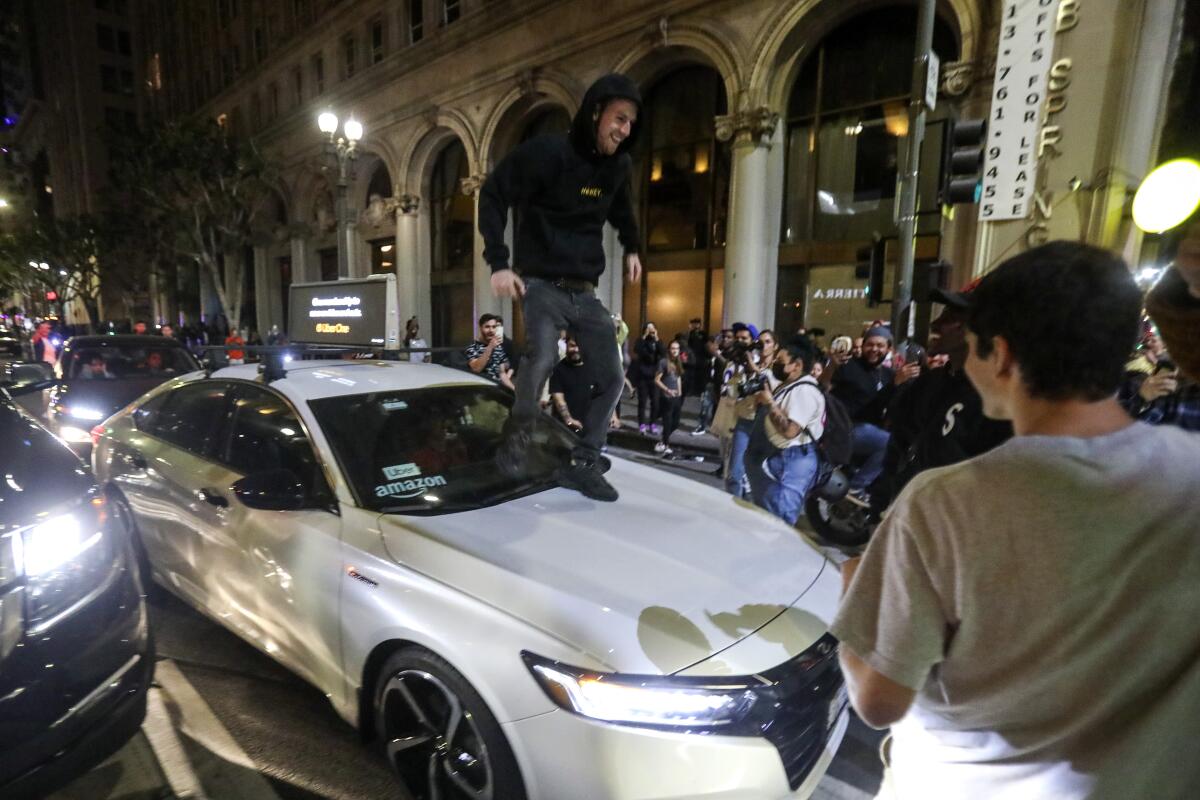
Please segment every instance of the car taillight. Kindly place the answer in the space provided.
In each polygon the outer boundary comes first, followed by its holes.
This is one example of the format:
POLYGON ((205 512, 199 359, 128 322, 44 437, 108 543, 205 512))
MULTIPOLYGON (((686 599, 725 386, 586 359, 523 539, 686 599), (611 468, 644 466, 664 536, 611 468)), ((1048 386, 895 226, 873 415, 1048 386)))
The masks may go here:
POLYGON ((106 430, 103 423, 92 428, 90 433, 93 445, 94 446, 98 446, 100 440, 105 434, 106 430))

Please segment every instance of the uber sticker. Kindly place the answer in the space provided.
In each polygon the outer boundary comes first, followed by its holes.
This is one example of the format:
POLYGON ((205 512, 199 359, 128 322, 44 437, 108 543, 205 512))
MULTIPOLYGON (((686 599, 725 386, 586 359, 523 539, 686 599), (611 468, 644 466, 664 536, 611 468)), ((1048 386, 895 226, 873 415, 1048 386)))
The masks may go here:
POLYGON ((421 475, 420 467, 414 463, 402 464, 382 467, 382 470, 386 478, 390 480, 397 480, 421 475))
POLYGON ((447 485, 445 478, 439 475, 399 481, 375 486, 375 495, 380 498, 386 497, 411 498, 423 494, 426 489, 447 485))
POLYGON ((408 406, 407 402, 402 400, 386 400, 381 403, 382 407, 385 411, 406 410, 408 406))

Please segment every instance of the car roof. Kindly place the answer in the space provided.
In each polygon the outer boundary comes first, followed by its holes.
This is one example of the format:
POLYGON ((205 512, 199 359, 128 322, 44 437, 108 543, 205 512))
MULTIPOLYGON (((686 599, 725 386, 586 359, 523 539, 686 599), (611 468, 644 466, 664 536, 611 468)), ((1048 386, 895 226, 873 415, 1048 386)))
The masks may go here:
POLYGON ((103 334, 99 335, 81 335, 73 336, 65 343, 64 348, 68 350, 80 347, 133 346, 183 347, 182 343, 175 339, 159 335, 118 334, 112 335, 103 334))
MULTIPOLYGON (((314 360, 288 363, 286 377, 271 382, 270 386, 295 400, 301 401, 329 397, 354 395, 380 391, 403 391, 455 384, 484 385, 495 385, 493 382, 471 373, 434 364, 412 363, 403 361, 365 360, 348 361, 332 360, 314 360)), ((262 382, 259 364, 247 364, 223 368, 211 374, 211 379, 235 379, 262 382)))

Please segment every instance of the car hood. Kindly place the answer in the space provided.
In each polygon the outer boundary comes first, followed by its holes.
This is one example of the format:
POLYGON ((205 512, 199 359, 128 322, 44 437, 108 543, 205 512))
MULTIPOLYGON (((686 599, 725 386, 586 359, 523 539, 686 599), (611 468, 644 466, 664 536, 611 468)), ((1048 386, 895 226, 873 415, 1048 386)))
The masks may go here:
MULTIPOLYGON (((764 512, 707 486, 616 458, 608 477, 621 494, 616 503, 596 503, 571 490, 556 488, 478 510, 438 516, 381 515, 380 527, 388 553, 398 562, 501 609, 566 642, 617 672, 670 675, 728 648, 788 610, 816 582, 826 562, 796 530, 764 512)), ((825 626, 836 609, 836 597, 814 610, 825 626)), ((796 642, 797 652, 813 642, 796 642)))
POLYGON ((54 402, 67 408, 82 407, 97 410, 106 418, 157 386, 175 376, 169 375, 159 377, 145 377, 118 379, 88 380, 73 380, 59 385, 54 395, 54 402))

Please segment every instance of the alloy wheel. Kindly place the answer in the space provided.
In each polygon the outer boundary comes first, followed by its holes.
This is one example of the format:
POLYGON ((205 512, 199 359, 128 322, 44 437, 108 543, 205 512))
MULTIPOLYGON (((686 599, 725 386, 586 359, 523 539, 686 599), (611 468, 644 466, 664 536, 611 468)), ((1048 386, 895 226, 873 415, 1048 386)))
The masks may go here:
POLYGON ((484 738, 470 712, 465 710, 461 701, 441 680, 427 672, 419 670, 401 670, 392 675, 383 687, 381 708, 383 714, 384 752, 416 800, 494 800, 493 770, 484 738))

